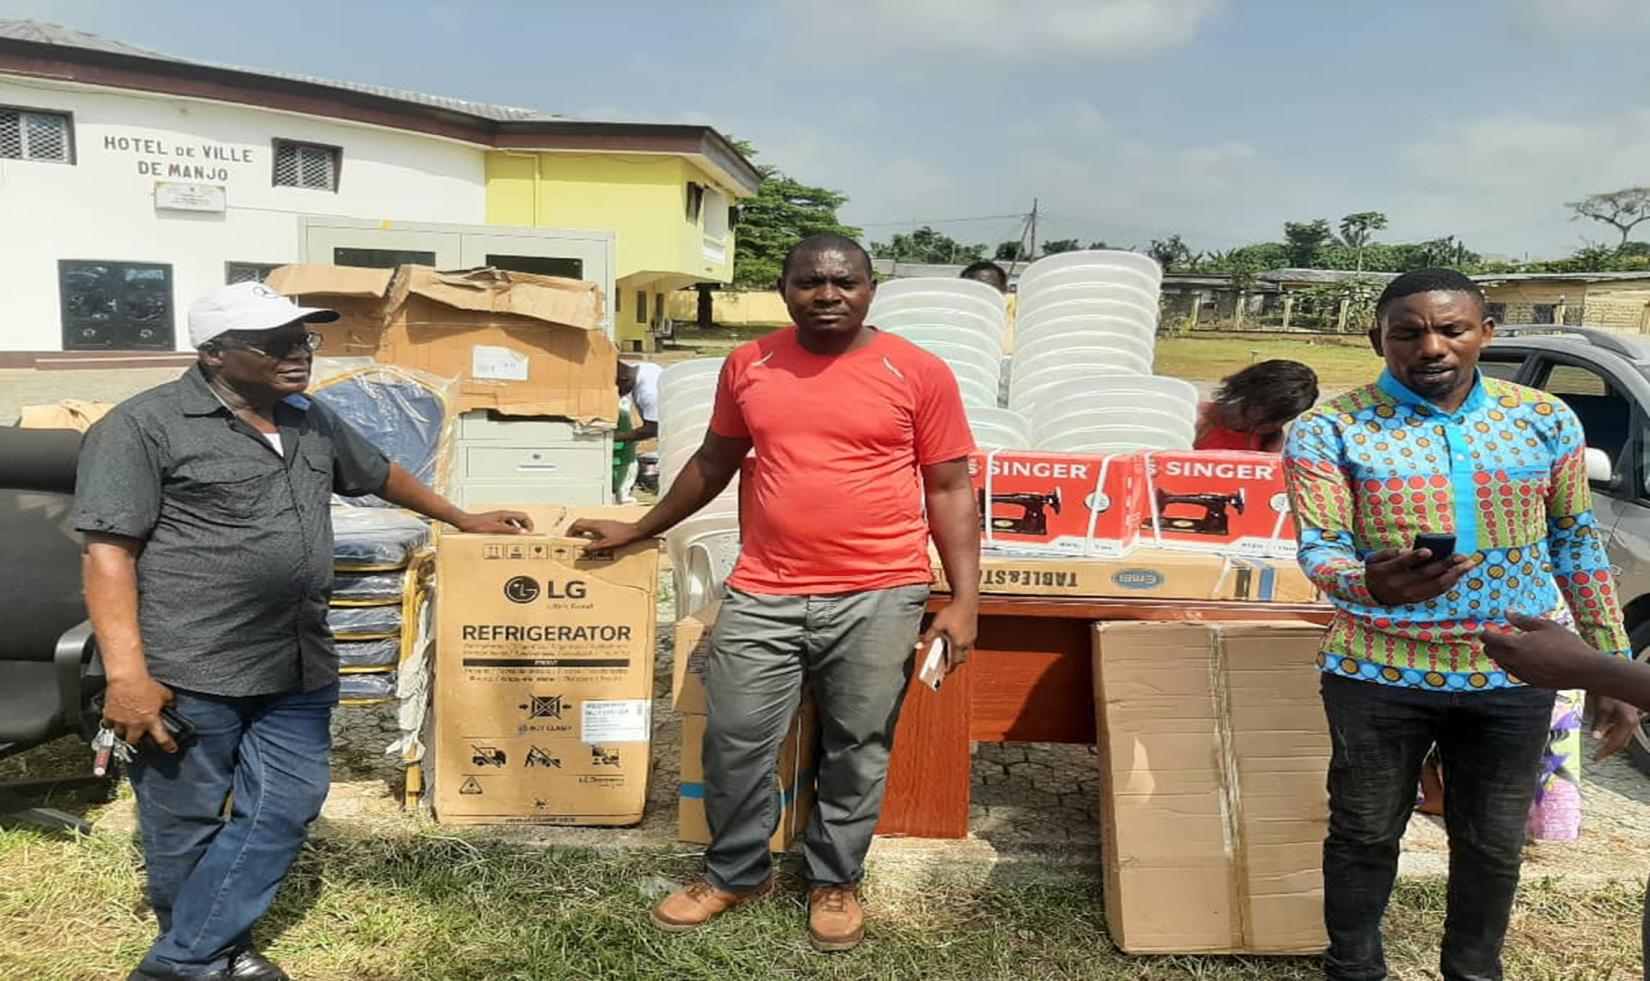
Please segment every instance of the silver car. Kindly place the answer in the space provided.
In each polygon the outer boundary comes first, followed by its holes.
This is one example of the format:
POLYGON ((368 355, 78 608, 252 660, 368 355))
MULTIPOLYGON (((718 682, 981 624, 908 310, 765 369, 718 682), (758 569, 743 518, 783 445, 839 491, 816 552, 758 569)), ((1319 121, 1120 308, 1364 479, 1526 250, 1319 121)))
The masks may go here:
MULTIPOLYGON (((1600 532, 1607 536, 1607 547, 1633 651, 1640 661, 1650 660, 1650 441, 1650 338, 1585 328, 1544 325, 1499 326, 1495 340, 1483 354, 1479 365, 1484 374, 1549 392, 1565 401, 1580 417, 1587 443, 1587 464, 1595 499, 1595 513, 1600 532)), ((1650 725, 1647 721, 1627 750, 1639 770, 1650 775, 1650 725)))

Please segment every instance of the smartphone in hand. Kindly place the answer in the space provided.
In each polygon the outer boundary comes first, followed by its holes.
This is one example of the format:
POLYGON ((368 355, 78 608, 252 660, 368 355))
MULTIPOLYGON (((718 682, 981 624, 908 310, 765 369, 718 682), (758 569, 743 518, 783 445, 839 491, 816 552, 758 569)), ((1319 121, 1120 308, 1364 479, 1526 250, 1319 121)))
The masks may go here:
POLYGON ((940 689, 948 668, 947 644, 945 637, 939 636, 932 641, 922 658, 918 673, 919 680, 936 692, 940 689))
POLYGON ((1411 550, 1427 549, 1431 554, 1431 561, 1446 561, 1454 555, 1457 543, 1457 537, 1452 534, 1421 533, 1416 535, 1411 550))

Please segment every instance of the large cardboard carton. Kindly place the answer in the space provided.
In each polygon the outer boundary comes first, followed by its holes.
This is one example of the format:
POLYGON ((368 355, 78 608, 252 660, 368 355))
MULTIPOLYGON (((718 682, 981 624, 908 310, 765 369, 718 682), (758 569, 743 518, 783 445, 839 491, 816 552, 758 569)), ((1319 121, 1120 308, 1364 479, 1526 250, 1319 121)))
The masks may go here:
POLYGON ((340 312, 340 319, 335 322, 312 324, 311 329, 323 336, 323 345, 318 354, 324 357, 376 357, 383 335, 388 309, 387 301, 395 270, 322 265, 294 264, 275 269, 266 277, 266 285, 284 295, 295 298, 301 305, 330 308, 340 312))
MULTIPOLYGON (((1294 561, 1240 557, 1208 553, 1141 548, 1122 558, 1060 558, 985 554, 981 559, 981 589, 984 594, 1013 595, 1305 603, 1318 601, 1319 592, 1294 561)), ((937 591, 950 590, 937 557, 933 564, 937 591)))
POLYGON ((565 537, 570 522, 580 516, 612 517, 625 509, 533 509, 534 535, 442 535, 438 550, 433 758, 435 763, 434 810, 444 824, 634 824, 643 814, 649 770, 658 553, 655 541, 645 541, 609 553, 585 553, 586 540, 565 537))
POLYGON ((969 466, 982 519, 982 544, 987 550, 1032 554, 1121 556, 1130 553, 1139 541, 1142 521, 1143 463, 1139 455, 1104 456, 1033 451, 1002 450, 970 456, 969 466))
POLYGON ((1284 484, 1281 455, 1242 451, 1158 451, 1146 454, 1143 510, 1147 542, 1159 548, 1201 550, 1248 556, 1293 558, 1298 544, 1284 484))
POLYGON ((1130 953, 1218 953, 1307 954, 1323 950, 1321 853, 1327 822, 1325 782, 1329 745, 1314 663, 1323 629, 1301 621, 1239 623, 1100 623, 1093 628, 1095 699, 1102 772, 1102 822, 1107 924, 1115 943, 1130 953))
POLYGON ((604 297, 595 283, 486 269, 447 272, 419 266, 404 266, 396 278, 389 300, 390 311, 378 359, 459 379, 456 412, 490 408, 504 414, 570 417, 581 422, 617 420, 616 349, 601 330, 604 297))
MULTIPOLYGON (((778 854, 788 851, 793 841, 804 832, 816 801, 817 716, 811 699, 805 691, 790 726, 781 752, 774 790, 778 798, 779 822, 770 840, 770 849, 778 854)), ((709 844, 711 839, 704 809, 705 788, 702 761, 702 750, 706 721, 703 714, 684 714, 682 718, 681 786, 679 808, 679 838, 686 843, 709 844)))
POLYGON ((710 633, 721 606, 719 600, 677 622, 674 635, 672 705, 677 712, 685 714, 704 714, 707 710, 704 685, 704 676, 708 665, 710 633))

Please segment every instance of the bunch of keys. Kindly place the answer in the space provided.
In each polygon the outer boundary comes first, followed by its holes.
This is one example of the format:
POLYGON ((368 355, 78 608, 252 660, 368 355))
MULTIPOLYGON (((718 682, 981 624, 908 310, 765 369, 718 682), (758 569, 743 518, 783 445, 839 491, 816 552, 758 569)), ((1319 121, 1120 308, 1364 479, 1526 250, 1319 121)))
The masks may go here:
POLYGON ((94 760, 92 770, 94 776, 101 777, 107 775, 111 754, 124 764, 132 761, 132 750, 129 744, 117 737, 113 729, 102 723, 98 732, 91 741, 91 747, 94 751, 94 760))

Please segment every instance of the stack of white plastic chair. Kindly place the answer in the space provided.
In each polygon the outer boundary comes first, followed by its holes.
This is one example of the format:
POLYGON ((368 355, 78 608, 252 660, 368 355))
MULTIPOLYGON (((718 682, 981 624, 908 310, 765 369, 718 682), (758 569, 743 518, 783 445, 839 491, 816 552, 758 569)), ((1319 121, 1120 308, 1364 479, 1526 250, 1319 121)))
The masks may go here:
POLYGON ((1155 260, 1137 253, 1107 250, 1067 252, 1034 262, 1020 275, 1015 344, 1008 406, 1030 420, 1035 448, 1054 451, 1112 453, 1157 449, 1191 449, 1199 394, 1189 382, 1152 375, 1162 272, 1155 260))
MULTIPOLYGON (((672 564, 678 618, 694 613, 721 595, 722 585, 738 557, 740 542, 737 475, 726 490, 707 506, 665 534, 666 548, 672 564)), ((667 490, 699 448, 709 427, 717 384, 724 358, 687 361, 665 368, 659 380, 659 444, 661 496, 667 490)))
POLYGON ((1002 369, 1003 336, 1006 330, 1006 305, 1003 296, 990 286, 974 280, 935 277, 894 280, 879 287, 868 314, 866 323, 899 336, 939 356, 954 371, 965 406, 996 409, 1002 369))
POLYGON ((1011 409, 973 406, 964 406, 977 449, 983 453, 1001 450, 1026 450, 1034 447, 1033 430, 1029 420, 1021 413, 1011 409))

